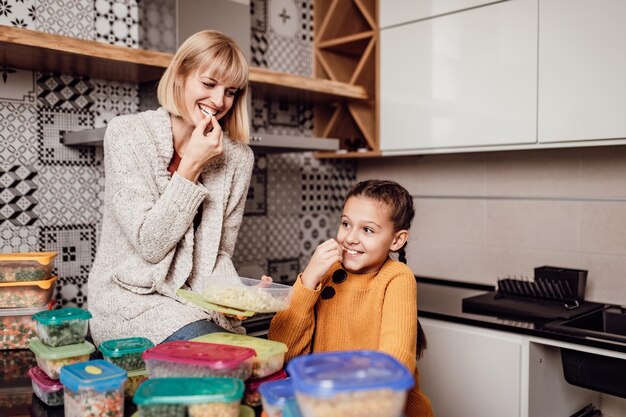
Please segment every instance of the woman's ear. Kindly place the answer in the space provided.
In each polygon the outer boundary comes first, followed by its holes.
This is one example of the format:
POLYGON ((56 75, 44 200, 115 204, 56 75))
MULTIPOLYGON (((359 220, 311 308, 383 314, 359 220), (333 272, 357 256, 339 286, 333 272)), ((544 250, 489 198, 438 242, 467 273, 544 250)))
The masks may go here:
POLYGON ((391 251, 397 251, 402 248, 408 239, 409 235, 408 231, 406 230, 401 230, 397 232, 396 232, 390 248, 391 251))

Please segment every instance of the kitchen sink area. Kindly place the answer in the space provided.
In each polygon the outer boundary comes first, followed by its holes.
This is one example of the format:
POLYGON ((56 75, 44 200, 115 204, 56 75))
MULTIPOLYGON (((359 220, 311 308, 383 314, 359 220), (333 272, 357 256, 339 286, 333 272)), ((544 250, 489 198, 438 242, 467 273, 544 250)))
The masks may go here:
POLYGON ((618 306, 608 306, 600 310, 596 311, 568 320, 564 320, 547 323, 546 328, 562 332, 588 337, 613 340, 620 342, 626 342, 626 309, 618 306))

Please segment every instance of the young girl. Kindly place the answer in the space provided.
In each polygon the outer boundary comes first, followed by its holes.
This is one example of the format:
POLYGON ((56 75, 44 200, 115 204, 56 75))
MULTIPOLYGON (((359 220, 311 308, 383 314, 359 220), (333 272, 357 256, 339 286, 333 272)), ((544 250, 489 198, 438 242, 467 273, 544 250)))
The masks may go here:
POLYGON ((284 342, 288 347, 287 359, 315 352, 367 349, 382 351, 395 357, 415 375, 415 386, 409 393, 405 410, 406 417, 431 417, 433 413, 429 399, 420 390, 416 362, 424 346, 423 334, 418 335, 416 280, 412 272, 405 264, 405 247, 414 211, 412 198, 402 186, 392 181, 368 180, 359 183, 348 192, 336 240, 330 239, 318 246, 305 270, 297 277, 290 309, 279 313, 272 320, 269 331, 269 339, 284 342), (391 260, 389 253, 399 252, 401 262, 391 260))

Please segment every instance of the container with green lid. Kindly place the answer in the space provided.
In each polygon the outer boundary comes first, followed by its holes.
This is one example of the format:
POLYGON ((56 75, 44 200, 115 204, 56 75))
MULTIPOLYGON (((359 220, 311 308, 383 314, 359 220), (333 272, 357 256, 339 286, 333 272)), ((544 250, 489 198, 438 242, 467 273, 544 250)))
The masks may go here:
POLYGON ((87 361, 91 353, 95 352, 95 347, 90 343, 85 341, 81 343, 59 347, 50 347, 37 338, 31 340, 29 348, 35 354, 38 366, 52 379, 59 379, 61 368, 66 365, 87 361))
POLYGON ((212 343, 250 348, 256 350, 256 356, 253 362, 252 374, 251 378, 263 378, 281 370, 284 363, 284 356, 287 351, 287 345, 281 342, 269 340, 251 336, 222 332, 216 332, 201 336, 192 340, 198 342, 212 343))
POLYGON ((64 308, 59 309, 43 311, 33 315, 33 319, 36 323, 36 329, 38 336, 43 343, 49 346, 56 347, 75 344, 83 342, 87 333, 88 327, 88 321, 92 316, 89 311, 79 308, 64 308))
POLYGON ((145 350, 154 346, 150 340, 142 337, 128 337, 130 338, 115 339, 103 341, 98 347, 104 358, 106 360, 128 371, 139 370, 145 368, 145 363, 142 358, 142 354, 145 350))
POLYGON ((156 378, 148 379, 140 385, 133 399, 138 408, 141 417, 203 417, 208 416, 235 417, 239 415, 240 403, 243 395, 244 385, 241 379, 235 378, 188 378, 156 378))

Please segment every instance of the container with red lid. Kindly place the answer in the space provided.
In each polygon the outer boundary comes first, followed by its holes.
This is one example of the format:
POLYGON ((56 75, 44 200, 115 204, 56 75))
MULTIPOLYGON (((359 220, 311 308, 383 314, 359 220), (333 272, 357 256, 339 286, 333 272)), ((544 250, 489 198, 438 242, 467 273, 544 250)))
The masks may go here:
POLYGON ((209 343, 186 341, 172 341, 150 348, 143 352, 142 357, 145 362, 149 378, 170 377, 224 377, 239 378, 243 380, 248 379, 252 372, 252 366, 256 353, 254 349, 244 347, 209 343))
POLYGON ((28 374, 31 378, 33 391, 39 399, 49 406, 63 405, 63 386, 58 379, 51 379, 39 366, 29 369, 28 374))
POLYGON ((286 371, 281 369, 281 370, 270 375, 262 378, 254 379, 250 379, 246 381, 245 386, 244 398, 243 400, 245 404, 255 407, 261 405, 262 403, 261 395, 259 391, 259 386, 264 383, 268 382, 281 380, 287 378, 287 374, 286 371))

